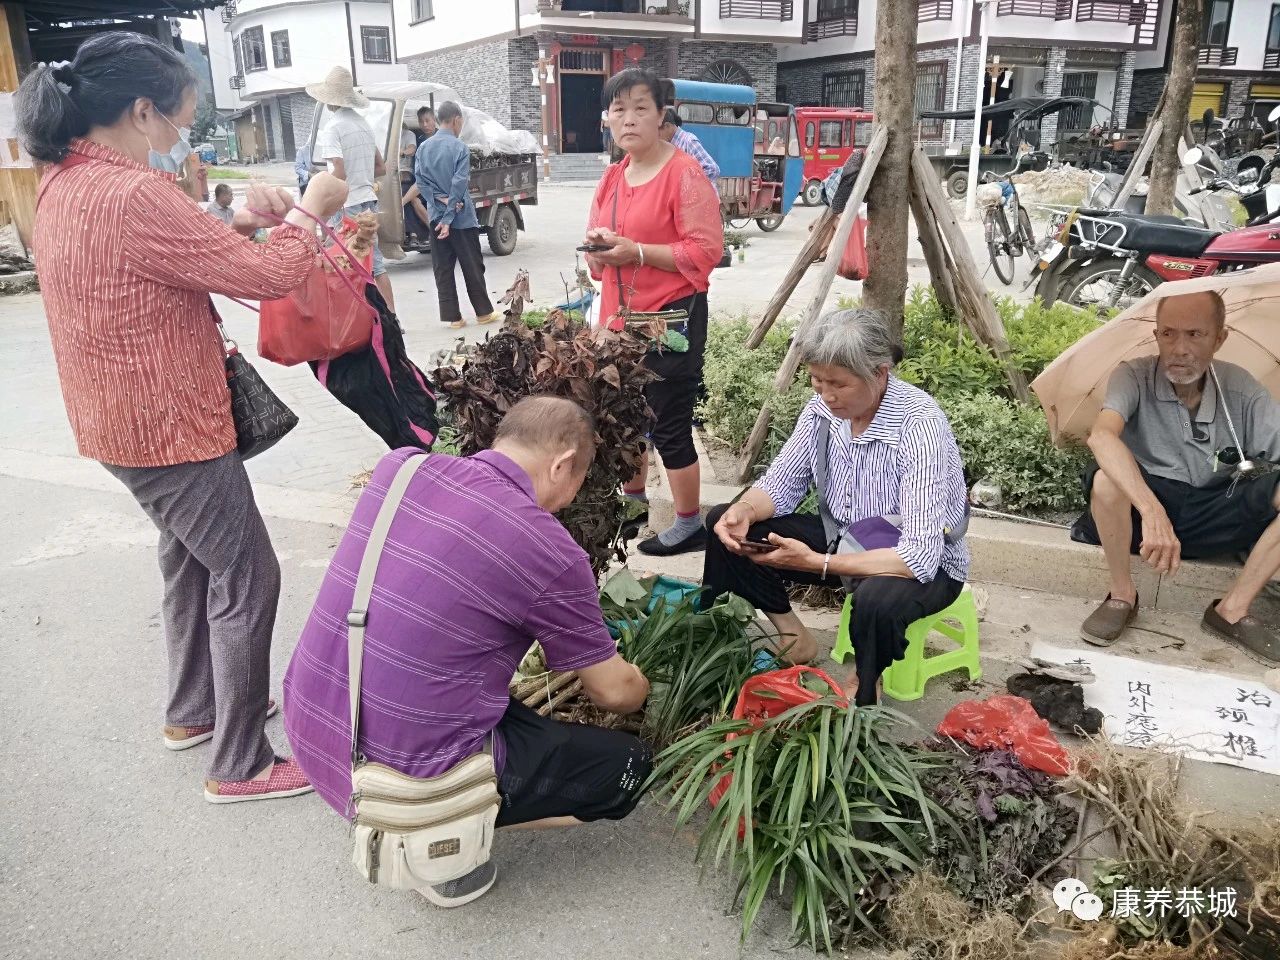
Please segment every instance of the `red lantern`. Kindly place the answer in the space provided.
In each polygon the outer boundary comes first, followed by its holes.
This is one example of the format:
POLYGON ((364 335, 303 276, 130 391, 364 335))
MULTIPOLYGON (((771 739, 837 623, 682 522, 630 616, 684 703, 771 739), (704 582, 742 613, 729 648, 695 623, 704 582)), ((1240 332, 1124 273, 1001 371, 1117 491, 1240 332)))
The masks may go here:
POLYGON ((627 60, 633 64, 637 63, 644 56, 645 48, 639 44, 631 44, 625 48, 624 53, 627 60))

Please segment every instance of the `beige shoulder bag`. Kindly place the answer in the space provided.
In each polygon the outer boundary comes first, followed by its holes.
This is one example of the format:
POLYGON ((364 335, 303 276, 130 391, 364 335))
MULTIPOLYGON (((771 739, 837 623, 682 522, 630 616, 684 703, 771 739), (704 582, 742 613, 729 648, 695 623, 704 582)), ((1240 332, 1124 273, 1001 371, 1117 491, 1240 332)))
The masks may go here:
POLYGON ((352 756, 353 863, 367 881, 399 889, 412 889, 444 883, 462 876, 488 861, 495 822, 501 802, 493 759, 487 742, 484 752, 468 757, 440 776, 422 779, 408 776, 381 764, 368 762, 359 752, 358 740, 363 650, 370 598, 377 567, 394 516, 412 477, 428 457, 414 455, 400 467, 378 512, 359 569, 348 625, 349 685, 352 756))

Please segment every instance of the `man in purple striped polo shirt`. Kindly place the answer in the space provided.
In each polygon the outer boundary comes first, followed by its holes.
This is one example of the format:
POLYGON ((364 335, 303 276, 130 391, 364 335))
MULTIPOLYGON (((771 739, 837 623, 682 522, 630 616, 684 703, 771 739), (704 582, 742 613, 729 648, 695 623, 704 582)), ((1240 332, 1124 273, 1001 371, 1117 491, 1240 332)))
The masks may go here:
MULTIPOLYGON (((434 777, 481 750, 490 734, 503 803, 496 825, 568 823, 625 817, 633 808, 652 764, 648 747, 628 734, 543 718, 508 696, 509 681, 532 642, 540 643, 552 671, 576 670, 591 701, 606 710, 625 714, 641 707, 650 686, 638 669, 621 658, 603 622, 590 560, 552 514, 572 502, 594 455, 594 423, 577 404, 553 396, 522 400, 505 416, 492 449, 463 459, 433 453, 412 479, 391 525, 370 598, 362 684, 360 751, 366 758, 416 778, 434 777)), ((371 528, 396 470, 417 450, 401 449, 384 456, 363 494, 331 563, 284 679, 285 727, 299 763, 325 801, 346 817, 351 797, 347 628, 357 572, 371 528)), ((458 906, 486 892, 496 877, 491 863, 460 880, 421 892, 440 906, 458 906)))

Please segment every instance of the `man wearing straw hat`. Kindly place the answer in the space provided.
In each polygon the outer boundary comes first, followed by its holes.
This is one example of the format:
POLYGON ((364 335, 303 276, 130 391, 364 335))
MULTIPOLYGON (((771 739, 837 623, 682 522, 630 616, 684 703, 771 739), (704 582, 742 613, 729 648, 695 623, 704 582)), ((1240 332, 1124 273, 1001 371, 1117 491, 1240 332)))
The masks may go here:
MULTIPOLYGON (((343 212, 335 217, 335 226, 344 214, 353 216, 366 211, 378 212, 376 181, 385 174, 385 164, 372 130, 357 110, 369 107, 369 100, 354 89, 352 75, 345 67, 334 67, 322 82, 306 86, 306 93, 329 108, 333 115, 317 137, 315 160, 329 163, 331 172, 348 183, 348 200, 343 212)), ((376 236, 373 247, 372 273, 378 288, 391 311, 395 311, 393 292, 376 236)))
POLYGON ((1110 594, 1082 625, 1081 638, 1096 645, 1111 646, 1135 617, 1139 600, 1131 569, 1131 552, 1162 574, 1175 574, 1183 557, 1248 556, 1245 566, 1225 596, 1209 604, 1201 624, 1206 631, 1236 644, 1268 666, 1280 660, 1280 640, 1248 610, 1260 591, 1280 570, 1280 469, 1280 406, 1247 370, 1214 358, 1228 337, 1223 297, 1212 290, 1165 297, 1157 307, 1155 336, 1159 354, 1122 362, 1111 376, 1106 397, 1087 441, 1098 463, 1084 478, 1089 508, 1072 529, 1073 539, 1103 546, 1110 578, 1110 594))

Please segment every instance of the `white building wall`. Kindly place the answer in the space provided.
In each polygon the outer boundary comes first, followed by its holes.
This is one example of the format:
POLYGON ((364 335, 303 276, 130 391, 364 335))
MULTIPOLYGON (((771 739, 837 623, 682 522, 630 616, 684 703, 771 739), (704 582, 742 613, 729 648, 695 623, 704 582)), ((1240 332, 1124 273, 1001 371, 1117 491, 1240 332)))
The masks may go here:
POLYGON ((461 45, 476 43, 514 31, 517 27, 516 10, 513 0, 435 0, 433 6, 434 18, 415 24, 410 23, 414 6, 410 0, 395 0, 393 6, 398 57, 402 60, 461 45))
POLYGON ((234 19, 225 29, 231 47, 231 38, 240 37, 243 47, 243 33, 255 27, 262 27, 267 66, 265 70, 249 70, 246 62, 241 98, 248 99, 274 91, 294 90, 322 79, 335 65, 353 69, 357 84, 407 79, 407 69, 402 65, 364 62, 360 26, 384 27, 391 32, 392 8, 389 3, 347 3, 330 0, 312 3, 271 5, 260 0, 243 0, 234 19), (290 58, 289 66, 276 66, 271 33, 288 31, 290 58), (348 30, 348 7, 350 15, 350 34, 348 30))
POLYGON ((215 109, 230 111, 238 109, 244 104, 238 93, 230 85, 230 77, 235 74, 235 67, 231 36, 221 16, 222 8, 201 11, 201 18, 204 23, 215 103, 215 109))
POLYGON ((1238 57, 1234 70, 1263 71, 1267 39, 1273 0, 1234 0, 1227 44, 1238 48, 1238 57))
MULTIPOLYGON (((804 0, 793 0, 791 20, 745 18, 741 17, 721 17, 721 0, 698 0, 698 27, 701 33, 720 38, 785 42, 790 41, 800 42, 803 38, 806 24, 804 0)), ((776 4, 779 0, 741 0, 748 4, 776 4)))

